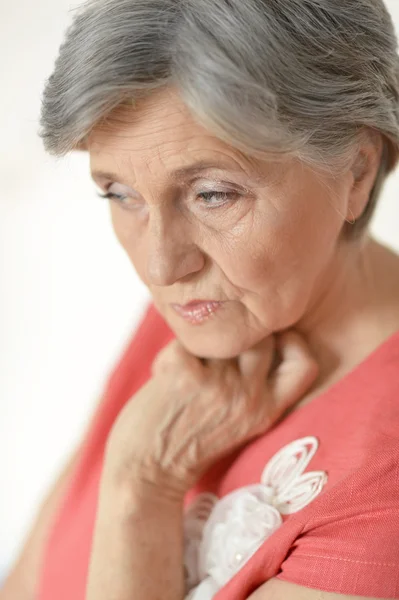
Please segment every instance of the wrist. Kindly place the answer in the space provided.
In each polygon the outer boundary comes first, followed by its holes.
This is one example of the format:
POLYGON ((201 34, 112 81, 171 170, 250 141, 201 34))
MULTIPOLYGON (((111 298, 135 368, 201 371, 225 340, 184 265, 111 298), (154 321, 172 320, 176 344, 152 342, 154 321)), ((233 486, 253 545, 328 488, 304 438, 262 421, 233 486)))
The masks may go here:
POLYGON ((147 477, 142 469, 136 469, 133 465, 129 465, 129 468, 116 468, 109 463, 105 463, 102 476, 101 485, 101 494, 114 498, 114 500, 121 509, 124 506, 140 511, 144 508, 149 509, 174 511, 175 509, 182 511, 183 507, 185 492, 183 489, 176 488, 169 485, 170 482, 164 481, 159 477, 155 478, 147 477))
POLYGON ((157 497, 176 504, 181 504, 189 487, 185 482, 162 470, 148 450, 141 448, 130 449, 130 455, 126 457, 119 444, 110 435, 106 449, 104 460, 103 478, 108 488, 124 495, 135 494, 138 499, 142 498, 155 501, 157 497))

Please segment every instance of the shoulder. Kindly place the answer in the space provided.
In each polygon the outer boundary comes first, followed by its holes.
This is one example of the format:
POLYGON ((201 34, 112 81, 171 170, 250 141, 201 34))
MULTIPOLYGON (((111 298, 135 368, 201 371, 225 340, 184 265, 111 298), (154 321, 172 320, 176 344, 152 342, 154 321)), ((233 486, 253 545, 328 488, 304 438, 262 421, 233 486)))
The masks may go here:
POLYGON ((312 507, 303 513, 304 519, 300 537, 296 539, 290 553, 283 562, 278 579, 305 585, 311 584, 313 588, 344 594, 357 594, 361 596, 394 597, 399 591, 399 444, 398 440, 386 437, 374 452, 370 452, 360 465, 314 502, 312 507))

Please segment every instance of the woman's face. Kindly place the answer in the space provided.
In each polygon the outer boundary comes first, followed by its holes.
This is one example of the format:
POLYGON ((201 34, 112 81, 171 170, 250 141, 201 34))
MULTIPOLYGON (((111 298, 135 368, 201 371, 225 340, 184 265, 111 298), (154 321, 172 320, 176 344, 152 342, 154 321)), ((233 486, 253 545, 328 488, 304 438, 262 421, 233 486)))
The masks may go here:
POLYGON ((101 189, 115 195, 110 202, 113 226, 116 234, 143 283, 148 287, 155 305, 183 345, 194 355, 211 358, 230 358, 251 347, 270 334, 296 324, 309 316, 326 297, 341 269, 339 234, 348 213, 348 202, 352 181, 350 173, 335 179, 318 174, 294 159, 283 162, 262 162, 249 159, 240 152, 216 138, 195 122, 178 96, 171 89, 158 92, 135 107, 119 107, 105 124, 94 129, 88 142, 93 178, 101 189), (191 324, 174 311, 172 303, 183 305, 195 299, 223 301, 222 308, 200 324, 191 324))

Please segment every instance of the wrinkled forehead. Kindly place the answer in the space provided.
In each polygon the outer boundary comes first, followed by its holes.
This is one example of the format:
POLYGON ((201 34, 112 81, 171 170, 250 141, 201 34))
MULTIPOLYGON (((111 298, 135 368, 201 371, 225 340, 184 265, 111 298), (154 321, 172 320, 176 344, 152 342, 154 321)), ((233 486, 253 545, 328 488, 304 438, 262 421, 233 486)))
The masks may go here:
POLYGON ((172 88, 155 92, 149 97, 140 99, 136 102, 125 103, 118 106, 102 121, 95 126, 89 135, 87 148, 89 152, 92 172, 121 171, 138 169, 163 170, 179 176, 188 166, 197 164, 201 169, 206 166, 251 174, 261 175, 262 171, 260 161, 256 161, 212 134, 197 122, 177 93, 172 88))
POLYGON ((150 96, 130 102, 125 102, 119 105, 93 128, 88 138, 88 150, 94 154, 106 147, 134 152, 154 148, 160 149, 164 144, 194 144, 197 138, 203 143, 207 140, 217 143, 217 139, 197 122, 173 87, 154 91, 150 96))

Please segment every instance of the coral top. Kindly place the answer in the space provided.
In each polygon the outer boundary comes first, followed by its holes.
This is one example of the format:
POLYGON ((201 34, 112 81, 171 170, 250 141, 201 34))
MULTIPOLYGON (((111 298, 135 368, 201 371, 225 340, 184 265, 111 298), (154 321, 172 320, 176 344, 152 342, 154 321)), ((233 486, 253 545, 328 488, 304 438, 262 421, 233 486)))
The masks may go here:
MULTIPOLYGON (((344 594, 383 598, 399 598, 399 335, 398 331, 347 375, 310 403, 298 409, 269 431, 212 468, 187 495, 185 520, 187 597, 196 600, 243 600, 259 586, 272 577, 312 588, 344 594)), ((96 416, 48 539, 38 600, 84 600, 88 567, 106 438, 115 419, 122 407, 149 378, 153 359, 157 352, 175 336, 151 303, 130 342, 107 382, 104 401, 96 416)))

